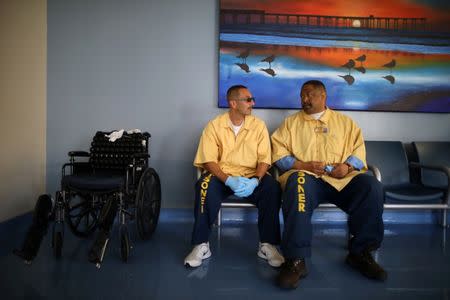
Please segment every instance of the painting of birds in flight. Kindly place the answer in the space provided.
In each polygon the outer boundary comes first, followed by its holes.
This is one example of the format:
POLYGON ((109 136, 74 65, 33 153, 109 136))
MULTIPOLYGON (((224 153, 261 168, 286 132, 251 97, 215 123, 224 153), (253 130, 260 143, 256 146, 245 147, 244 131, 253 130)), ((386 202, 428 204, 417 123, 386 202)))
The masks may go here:
POLYGON ((327 88, 327 105, 334 109, 345 110, 419 112, 450 113, 450 2, 443 7, 434 1, 422 1, 419 6, 416 0, 393 1, 383 0, 366 0, 363 4, 353 7, 345 6, 346 0, 304 0, 300 1, 284 0, 220 0, 219 43, 219 84, 218 107, 227 107, 226 92, 229 87, 236 84, 245 84, 256 98, 255 108, 300 109, 299 91, 301 84, 307 80, 316 79, 323 81, 327 88))

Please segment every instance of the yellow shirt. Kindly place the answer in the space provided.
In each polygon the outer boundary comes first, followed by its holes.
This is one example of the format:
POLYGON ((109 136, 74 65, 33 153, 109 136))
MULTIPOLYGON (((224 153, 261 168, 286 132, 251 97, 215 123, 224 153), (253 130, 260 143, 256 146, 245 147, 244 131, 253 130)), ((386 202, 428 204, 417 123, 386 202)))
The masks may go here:
POLYGON ((258 163, 262 163, 271 164, 271 157, 270 140, 267 128, 264 122, 255 116, 250 115, 246 116, 243 124, 236 137, 231 125, 231 121, 227 112, 210 121, 204 129, 199 144, 194 162, 194 166, 201 168, 204 163, 210 162, 214 162, 218 163, 223 172, 232 176, 241 176, 248 177, 255 176, 258 163))
MULTIPOLYGON (((354 121, 342 114, 329 109, 328 108, 318 121, 302 111, 294 114, 286 118, 281 125, 273 134, 271 138, 272 144, 272 161, 275 162, 284 157, 290 155, 297 159, 305 162, 312 161, 321 161, 327 164, 336 163, 344 163, 350 155, 357 157, 364 163, 364 168, 360 171, 354 171, 347 175, 341 179, 334 178, 327 175, 322 175, 321 178, 339 191, 343 189, 351 180, 355 176, 367 170, 365 146, 361 131, 354 121)), ((288 178, 295 170, 290 170, 281 175, 279 179, 283 189, 288 178)), ((305 171, 305 172, 318 177, 318 175, 305 171)))

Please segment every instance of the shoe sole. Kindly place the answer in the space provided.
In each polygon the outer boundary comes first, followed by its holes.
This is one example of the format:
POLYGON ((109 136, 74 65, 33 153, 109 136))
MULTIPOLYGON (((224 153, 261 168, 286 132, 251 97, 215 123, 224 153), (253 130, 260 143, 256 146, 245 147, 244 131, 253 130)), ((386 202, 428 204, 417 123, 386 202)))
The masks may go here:
POLYGON ((284 261, 279 264, 273 264, 261 250, 260 249, 257 253, 258 257, 259 257, 266 260, 270 266, 275 267, 277 268, 281 266, 284 261))
POLYGON ((357 264, 352 261, 348 256, 346 259, 346 263, 355 270, 361 273, 365 277, 373 280, 384 281, 387 279, 387 276, 386 276, 382 278, 376 277, 377 276, 372 276, 366 272, 363 271, 358 268, 357 264))
POLYGON ((208 252, 204 254, 199 264, 197 265, 193 265, 190 263, 185 261, 184 264, 187 267, 195 268, 201 266, 203 260, 207 259, 207 258, 211 257, 211 253, 212 254, 210 250, 208 250, 208 252))
POLYGON ((298 288, 298 287, 300 284, 301 279, 305 278, 308 274, 308 272, 301 274, 300 275, 299 280, 292 286, 283 285, 278 282, 278 286, 283 289, 292 289, 290 290, 294 289, 298 288))

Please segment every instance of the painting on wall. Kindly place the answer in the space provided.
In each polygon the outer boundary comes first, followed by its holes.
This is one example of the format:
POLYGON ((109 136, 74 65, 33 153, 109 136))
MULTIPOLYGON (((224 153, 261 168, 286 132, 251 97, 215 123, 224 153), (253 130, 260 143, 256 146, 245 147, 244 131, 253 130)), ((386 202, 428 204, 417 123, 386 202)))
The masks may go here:
POLYGON ((357 3, 349 0, 220 0, 219 71, 219 107, 227 107, 226 92, 229 87, 236 84, 247 85, 256 100, 255 108, 300 109, 299 90, 303 82, 313 79, 322 80, 327 88, 327 103, 332 109, 343 110, 425 112, 450 113, 450 2, 427 0, 368 0, 357 3))

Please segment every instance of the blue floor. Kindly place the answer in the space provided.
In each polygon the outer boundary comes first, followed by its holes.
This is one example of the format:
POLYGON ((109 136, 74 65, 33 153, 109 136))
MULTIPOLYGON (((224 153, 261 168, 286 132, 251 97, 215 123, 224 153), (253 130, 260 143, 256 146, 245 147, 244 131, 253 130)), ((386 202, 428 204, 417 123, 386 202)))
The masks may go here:
MULTIPOLYGON (((62 259, 58 261, 51 256, 50 233, 45 237, 39 254, 31 266, 24 264, 10 252, 15 247, 20 246, 30 218, 22 217, 0 225, 0 299, 214 299, 298 299, 450 299, 450 260, 449 229, 443 230, 435 224, 412 225, 402 224, 386 224, 384 245, 376 254, 377 259, 389 273, 389 279, 383 283, 368 280, 345 265, 346 245, 345 223, 337 224, 314 224, 313 255, 307 263, 310 275, 302 281, 298 289, 291 291, 280 290, 273 282, 278 271, 256 256, 258 242, 256 225, 239 222, 225 222, 219 231, 216 227, 211 236, 212 257, 197 269, 187 269, 182 264, 184 257, 190 250, 191 219, 179 219, 175 222, 166 216, 162 218, 151 241, 143 242, 132 236, 134 243, 129 263, 120 262, 119 245, 116 226, 110 246, 101 269, 97 269, 87 261, 87 251, 93 239, 83 240, 75 237, 67 229, 62 259)), ((136 233, 132 226, 130 232, 136 233)))

